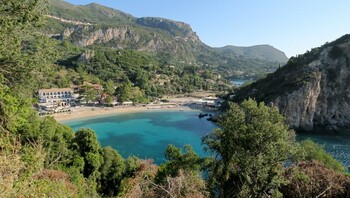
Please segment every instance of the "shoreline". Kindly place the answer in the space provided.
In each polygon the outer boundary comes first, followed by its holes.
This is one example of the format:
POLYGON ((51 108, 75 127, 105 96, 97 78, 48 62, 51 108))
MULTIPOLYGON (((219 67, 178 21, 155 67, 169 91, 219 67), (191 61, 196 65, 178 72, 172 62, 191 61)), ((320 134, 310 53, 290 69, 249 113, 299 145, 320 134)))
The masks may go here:
POLYGON ((56 114, 47 115, 52 117, 58 122, 62 122, 71 120, 75 120, 85 118, 91 118, 99 116, 104 116, 121 114, 130 113, 140 112, 155 111, 169 111, 173 110, 184 111, 196 111, 200 109, 194 109, 187 106, 179 105, 175 106, 128 106, 106 107, 96 107, 92 106, 90 107, 86 106, 82 107, 73 108, 72 107, 70 112, 55 113, 56 114))

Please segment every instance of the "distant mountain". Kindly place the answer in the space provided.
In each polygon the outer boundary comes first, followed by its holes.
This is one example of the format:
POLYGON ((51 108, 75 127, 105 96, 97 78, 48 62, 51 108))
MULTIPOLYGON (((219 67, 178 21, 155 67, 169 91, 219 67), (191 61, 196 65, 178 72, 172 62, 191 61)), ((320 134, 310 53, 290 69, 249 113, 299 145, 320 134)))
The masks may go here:
POLYGON ((94 3, 82 6, 73 5, 60 0, 49 0, 50 5, 48 23, 41 30, 46 34, 51 35, 61 40, 65 40, 81 47, 91 47, 99 45, 113 49, 124 49, 148 52, 153 53, 167 65, 187 64, 214 70, 221 73, 226 77, 235 76, 257 76, 274 71, 279 65, 283 64, 287 61, 287 57, 280 51, 269 46, 256 46, 244 48, 231 47, 217 48, 212 48, 203 43, 189 25, 185 23, 156 17, 147 17, 137 18, 118 10, 99 5, 94 3))
POLYGON ((231 46, 226 46, 221 48, 217 48, 218 51, 222 53, 230 54, 234 54, 254 59, 259 59, 269 61, 285 63, 288 61, 288 57, 285 54, 285 53, 269 45, 259 45, 247 47, 241 47, 235 46, 229 45, 231 46))
POLYGON ((286 121, 294 128, 307 131, 349 131, 350 127, 350 90, 349 86, 350 80, 350 33, 340 38, 335 41, 314 49, 300 56, 290 58, 287 64, 265 78, 244 87, 234 94, 232 100, 238 102, 250 97, 276 107, 286 117, 286 121))

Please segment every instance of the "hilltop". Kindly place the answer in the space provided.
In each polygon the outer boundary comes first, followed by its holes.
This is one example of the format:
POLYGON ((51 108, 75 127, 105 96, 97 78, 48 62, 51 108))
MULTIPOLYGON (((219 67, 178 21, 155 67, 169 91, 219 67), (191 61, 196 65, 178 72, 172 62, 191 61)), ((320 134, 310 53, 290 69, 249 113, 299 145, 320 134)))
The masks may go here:
POLYGON ((267 45, 258 45, 247 47, 242 47, 229 45, 224 47, 218 48, 216 49, 221 53, 230 54, 234 54, 238 56, 243 56, 254 59, 257 59, 269 61, 283 63, 287 63, 288 59, 284 52, 281 51, 277 49, 272 46, 265 44, 267 45))

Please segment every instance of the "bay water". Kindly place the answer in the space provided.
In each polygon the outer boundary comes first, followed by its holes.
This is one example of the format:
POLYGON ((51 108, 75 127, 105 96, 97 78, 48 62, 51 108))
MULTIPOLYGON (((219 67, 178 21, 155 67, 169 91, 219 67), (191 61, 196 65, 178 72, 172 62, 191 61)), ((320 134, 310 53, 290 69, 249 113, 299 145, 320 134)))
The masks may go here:
POLYGON ((74 132, 80 128, 90 128, 95 131, 102 146, 110 146, 117 150, 124 158, 134 155, 142 159, 147 159, 152 158, 156 164, 165 162, 164 153, 168 145, 171 144, 182 148, 187 144, 191 145, 196 153, 201 156, 206 156, 201 144, 201 137, 211 133, 217 126, 204 118, 198 118, 199 111, 167 111, 155 110, 153 111, 130 113, 125 113, 114 115, 103 116, 69 121, 64 121, 63 123, 73 128, 74 132))
MULTIPOLYGON (((76 131, 80 128, 90 128, 95 131, 102 146, 110 146, 117 150, 124 158, 134 155, 142 159, 147 159, 152 158, 155 163, 159 164, 165 161, 164 154, 166 147, 170 144, 183 148, 187 144, 191 145, 196 153, 202 156, 209 155, 203 151, 203 146, 200 141, 202 137, 212 132, 217 126, 215 123, 208 121, 204 118, 199 118, 198 115, 202 111, 181 111, 175 110, 169 111, 156 110, 144 112, 128 113, 79 119, 79 120, 64 121, 63 123, 71 127, 76 131)), ((346 166, 350 166, 350 136, 344 135, 331 134, 297 133, 296 137, 298 141, 310 139, 322 145, 326 151, 332 155, 346 166)))

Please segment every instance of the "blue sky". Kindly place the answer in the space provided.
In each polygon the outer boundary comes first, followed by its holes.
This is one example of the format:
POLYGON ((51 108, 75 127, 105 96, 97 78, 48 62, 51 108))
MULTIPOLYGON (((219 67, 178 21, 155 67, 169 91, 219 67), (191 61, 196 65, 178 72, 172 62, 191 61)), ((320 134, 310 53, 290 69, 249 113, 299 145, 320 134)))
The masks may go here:
POLYGON ((184 22, 190 24, 192 28, 197 34, 203 42, 212 47, 221 47, 226 45, 247 46, 262 44, 269 44, 285 52, 288 57, 303 53, 310 49, 321 45, 328 41, 332 41, 345 34, 350 33, 350 0, 274 0, 220 0, 216 1, 210 0, 110 0, 67 0, 67 2, 79 5, 83 5, 94 2, 123 11, 137 17, 152 16, 157 17, 161 17, 184 22))

